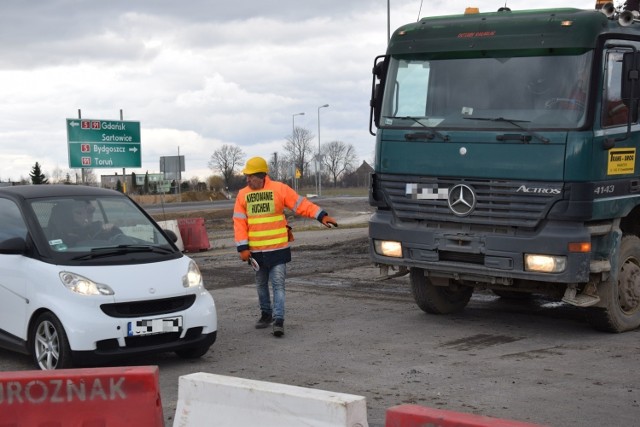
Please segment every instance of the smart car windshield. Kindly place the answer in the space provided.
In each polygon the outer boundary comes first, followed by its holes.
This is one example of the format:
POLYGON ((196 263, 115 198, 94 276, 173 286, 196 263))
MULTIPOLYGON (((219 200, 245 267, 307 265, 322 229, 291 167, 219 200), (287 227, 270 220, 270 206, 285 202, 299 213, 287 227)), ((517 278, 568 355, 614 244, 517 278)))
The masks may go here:
POLYGON ((31 205, 49 247, 55 253, 77 259, 87 256, 91 258, 97 253, 123 254, 128 253, 166 253, 175 251, 165 237, 134 203, 125 197, 98 197, 51 198, 34 200, 31 205))
POLYGON ((580 127, 584 123, 588 88, 589 70, 592 54, 588 52, 582 54, 547 56, 458 58, 450 59, 391 58, 387 78, 380 127, 415 127, 468 129, 489 128, 513 129, 512 121, 527 129, 568 129, 580 127))

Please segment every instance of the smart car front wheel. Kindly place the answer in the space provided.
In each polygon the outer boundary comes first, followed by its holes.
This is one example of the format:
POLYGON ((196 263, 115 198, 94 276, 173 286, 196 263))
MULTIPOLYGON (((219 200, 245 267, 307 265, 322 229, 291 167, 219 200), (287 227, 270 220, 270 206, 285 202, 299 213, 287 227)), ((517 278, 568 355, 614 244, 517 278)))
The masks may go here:
POLYGON ((67 336, 59 319, 52 312, 45 312, 38 316, 31 329, 29 342, 32 356, 37 368, 44 370, 64 369, 72 367, 71 352, 67 336))

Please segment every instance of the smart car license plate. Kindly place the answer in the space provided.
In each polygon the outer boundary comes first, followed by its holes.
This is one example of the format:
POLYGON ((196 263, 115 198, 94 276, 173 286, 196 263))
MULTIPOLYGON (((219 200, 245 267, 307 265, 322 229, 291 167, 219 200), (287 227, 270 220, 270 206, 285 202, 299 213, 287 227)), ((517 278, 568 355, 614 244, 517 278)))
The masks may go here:
POLYGON ((182 328, 182 316, 175 317, 154 319, 142 319, 134 321, 128 323, 128 336, 134 336, 155 334, 171 332, 180 332, 182 328))

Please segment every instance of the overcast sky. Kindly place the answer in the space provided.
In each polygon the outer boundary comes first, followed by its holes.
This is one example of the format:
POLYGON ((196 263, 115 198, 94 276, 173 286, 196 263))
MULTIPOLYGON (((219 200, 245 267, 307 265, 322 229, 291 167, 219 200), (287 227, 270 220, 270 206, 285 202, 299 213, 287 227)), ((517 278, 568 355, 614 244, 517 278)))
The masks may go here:
MULTIPOLYGON (((330 104, 320 110, 320 134, 322 143, 338 140, 355 146, 360 162, 373 160, 374 139, 368 130, 371 70, 375 56, 385 52, 387 37, 387 0, 239 0, 224 2, 217 0, 3 0, 0 15, 0 114, 0 181, 26 179, 37 160, 48 177, 56 170, 69 171, 65 118, 76 118, 80 108, 83 118, 119 120, 121 109, 125 120, 141 122, 142 168, 125 170, 134 173, 158 172, 160 156, 185 155, 186 170, 182 179, 205 178, 213 173, 207 166, 212 153, 224 144, 237 144, 247 155, 269 157, 275 152, 284 153, 281 147, 295 125, 309 129, 317 146, 318 106, 330 104)), ((438 3, 416 0, 391 0, 391 30, 422 17, 462 13, 467 6, 477 6, 482 11, 496 11, 505 1, 449 1, 438 3)), ((593 8, 596 0, 565 4, 544 0, 534 2, 521 0, 506 2, 511 9, 562 7, 593 8)), ((123 169, 94 169, 95 175, 121 173, 123 169)))

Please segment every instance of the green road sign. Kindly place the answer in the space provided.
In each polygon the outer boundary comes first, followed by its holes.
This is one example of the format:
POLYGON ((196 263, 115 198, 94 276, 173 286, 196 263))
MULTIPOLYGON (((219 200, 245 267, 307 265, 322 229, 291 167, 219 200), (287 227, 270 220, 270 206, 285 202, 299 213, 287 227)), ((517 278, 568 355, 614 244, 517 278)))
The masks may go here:
POLYGON ((115 121, 92 119, 66 119, 68 142, 69 168, 110 168, 141 167, 141 150, 140 123, 132 121, 115 121))

